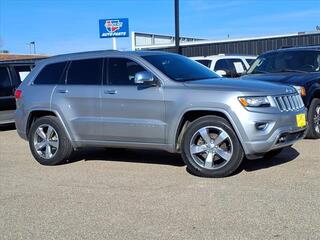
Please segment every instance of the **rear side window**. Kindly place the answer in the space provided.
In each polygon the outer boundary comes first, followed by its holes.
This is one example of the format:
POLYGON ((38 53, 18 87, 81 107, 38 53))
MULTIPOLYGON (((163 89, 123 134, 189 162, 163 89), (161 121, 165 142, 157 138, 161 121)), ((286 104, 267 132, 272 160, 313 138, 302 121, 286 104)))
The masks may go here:
POLYGON ((97 59, 92 59, 80 60, 72 61, 68 70, 67 77, 67 84, 76 85, 98 85, 102 84, 102 66, 103 60, 104 59, 101 58, 97 59))
POLYGON ((38 75, 34 81, 34 84, 39 84, 37 85, 44 84, 58 84, 60 80, 62 74, 64 70, 66 63, 67 62, 59 62, 61 63, 50 64, 44 67, 38 75))
POLYGON ((8 69, 5 67, 0 67, 0 96, 7 96, 11 94, 11 88, 12 88, 9 74, 8 69))
POLYGON ((108 80, 110 85, 134 85, 134 78, 136 73, 141 71, 145 71, 145 69, 137 63, 129 59, 121 58, 110 58, 109 61, 108 67, 108 71, 109 75, 108 76, 108 80))
POLYGON ((222 70, 226 71, 224 70, 229 70, 229 68, 230 68, 227 60, 225 59, 221 59, 216 62, 214 70, 216 71, 218 70, 222 70))

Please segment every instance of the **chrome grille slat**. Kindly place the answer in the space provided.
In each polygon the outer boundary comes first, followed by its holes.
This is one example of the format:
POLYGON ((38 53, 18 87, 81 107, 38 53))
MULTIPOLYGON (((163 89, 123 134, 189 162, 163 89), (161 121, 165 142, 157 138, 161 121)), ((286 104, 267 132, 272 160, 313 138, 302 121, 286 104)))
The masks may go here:
POLYGON ((300 109, 304 107, 304 104, 300 95, 298 94, 291 95, 293 94, 289 95, 275 96, 274 99, 280 111, 295 111, 300 109))

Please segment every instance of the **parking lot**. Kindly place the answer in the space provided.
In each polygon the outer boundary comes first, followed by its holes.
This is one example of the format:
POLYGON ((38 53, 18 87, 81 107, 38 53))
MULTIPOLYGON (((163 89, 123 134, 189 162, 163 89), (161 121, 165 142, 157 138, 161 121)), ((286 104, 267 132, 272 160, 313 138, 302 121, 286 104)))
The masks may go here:
POLYGON ((75 157, 73 162, 53 167, 42 166, 33 159, 26 142, 19 138, 15 130, 7 127, 0 132, 0 225, 1 239, 177 239, 320 239, 320 140, 304 140, 272 159, 264 159, 253 161, 245 161, 240 172, 230 177, 221 179, 204 179, 188 174, 179 156, 157 151, 147 151, 108 149, 85 151, 75 157))

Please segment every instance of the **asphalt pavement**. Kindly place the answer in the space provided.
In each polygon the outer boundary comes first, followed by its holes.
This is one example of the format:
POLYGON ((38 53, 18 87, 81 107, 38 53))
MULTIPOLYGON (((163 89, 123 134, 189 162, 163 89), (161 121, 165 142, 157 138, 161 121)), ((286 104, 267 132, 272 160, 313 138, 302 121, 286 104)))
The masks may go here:
POLYGON ((71 162, 57 166, 42 166, 34 160, 29 150, 27 142, 19 138, 14 128, 8 127, 0 130, 0 239, 157 239, 320 239, 320 140, 304 140, 287 149, 275 158, 245 161, 238 173, 230 177, 219 179, 207 179, 194 176, 188 173, 179 155, 156 151, 109 149, 95 149, 83 151, 77 154, 71 162))

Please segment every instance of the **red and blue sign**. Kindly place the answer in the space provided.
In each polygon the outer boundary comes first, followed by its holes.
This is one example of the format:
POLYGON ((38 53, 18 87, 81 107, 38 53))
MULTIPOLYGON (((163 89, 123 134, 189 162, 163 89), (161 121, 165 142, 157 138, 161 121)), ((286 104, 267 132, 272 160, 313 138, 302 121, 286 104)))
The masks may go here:
POLYGON ((99 22, 99 28, 100 38, 104 38, 123 37, 129 37, 129 23, 128 18, 121 18, 117 19, 100 19, 99 22))

